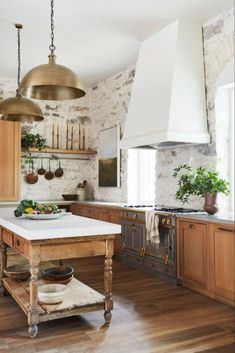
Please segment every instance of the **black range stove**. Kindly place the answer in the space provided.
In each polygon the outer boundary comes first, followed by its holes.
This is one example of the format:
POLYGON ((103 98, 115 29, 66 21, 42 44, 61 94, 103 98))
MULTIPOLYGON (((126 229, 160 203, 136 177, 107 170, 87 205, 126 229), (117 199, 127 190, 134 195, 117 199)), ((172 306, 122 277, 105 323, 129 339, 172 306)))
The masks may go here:
POLYGON ((170 207, 146 204, 135 204, 131 205, 126 205, 126 210, 122 211, 121 216, 122 232, 124 240, 122 250, 122 261, 125 263, 135 267, 136 266, 141 269, 152 274, 161 279, 164 279, 171 282, 171 283, 178 284, 176 272, 176 220, 177 214, 189 214, 204 213, 204 211, 180 207, 170 207), (144 237, 146 233, 145 216, 147 211, 154 211, 158 218, 158 224, 160 240, 159 246, 157 247, 144 237))
POLYGON ((197 210, 188 208, 172 207, 155 207, 154 210, 157 211, 169 213, 173 214, 180 213, 201 213, 205 211, 201 210, 197 210))
POLYGON ((163 206, 163 207, 157 205, 143 204, 138 204, 136 205, 127 205, 123 206, 126 208, 139 209, 151 209, 158 212, 162 212, 170 214, 185 213, 204 213, 204 211, 202 210, 198 210, 189 208, 175 207, 167 207, 163 206))

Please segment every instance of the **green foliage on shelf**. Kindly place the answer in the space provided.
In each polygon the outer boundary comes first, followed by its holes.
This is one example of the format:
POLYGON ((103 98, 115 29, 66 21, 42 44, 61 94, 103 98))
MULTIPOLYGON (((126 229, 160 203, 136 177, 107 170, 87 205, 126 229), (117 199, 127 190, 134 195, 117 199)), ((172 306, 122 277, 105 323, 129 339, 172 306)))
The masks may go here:
POLYGON ((227 195, 229 194, 229 183, 225 180, 220 178, 217 171, 207 169, 203 167, 194 168, 186 164, 184 164, 174 169, 173 178, 179 177, 178 183, 179 187, 176 193, 176 199, 181 201, 183 203, 187 203, 190 196, 196 196, 203 197, 207 191, 212 194, 221 193, 227 195), (182 175, 182 170, 184 172, 182 175))
POLYGON ((41 150, 41 149, 46 147, 46 139, 44 138, 39 134, 33 134, 29 133, 29 134, 24 135, 21 140, 21 147, 26 150, 26 155, 24 155, 25 161, 25 163, 32 163, 32 157, 30 152, 29 149, 33 147, 38 149, 41 150))

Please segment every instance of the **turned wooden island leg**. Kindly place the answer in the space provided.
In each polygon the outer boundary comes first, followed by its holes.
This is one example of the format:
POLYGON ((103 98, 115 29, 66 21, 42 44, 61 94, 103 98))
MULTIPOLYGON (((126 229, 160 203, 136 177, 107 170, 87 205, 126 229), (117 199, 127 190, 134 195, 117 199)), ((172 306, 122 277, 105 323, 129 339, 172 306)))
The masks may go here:
POLYGON ((30 280, 30 306, 28 315, 28 319, 29 327, 28 332, 31 338, 35 338, 38 332, 38 327, 37 325, 39 322, 38 299, 38 283, 39 265, 35 266, 34 264, 34 266, 30 266, 31 279, 30 280))
POLYGON ((111 311, 113 309, 112 290, 112 256, 107 255, 105 256, 104 271, 104 279, 105 299, 105 303, 104 307, 105 309, 104 316, 105 320, 105 324, 109 325, 112 316, 111 311))
POLYGON ((7 266, 7 246, 1 239, 0 248, 0 266, 1 264, 0 273, 0 294, 2 295, 6 295, 6 290, 3 284, 2 280, 5 275, 4 272, 4 270, 7 266))

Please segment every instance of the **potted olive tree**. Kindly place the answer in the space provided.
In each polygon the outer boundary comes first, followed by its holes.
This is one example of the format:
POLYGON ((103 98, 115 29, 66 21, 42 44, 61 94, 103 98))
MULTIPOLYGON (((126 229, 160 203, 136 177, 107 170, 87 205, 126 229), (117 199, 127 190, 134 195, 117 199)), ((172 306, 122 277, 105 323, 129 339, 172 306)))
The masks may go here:
POLYGON ((179 187, 176 193, 176 199, 181 201, 183 203, 187 203, 190 196, 195 195, 193 196, 205 197, 204 210, 209 214, 215 214, 219 209, 217 203, 217 194, 220 193, 227 195, 229 194, 229 185, 227 181, 219 177, 219 173, 216 171, 210 170, 203 167, 194 168, 186 164, 184 164, 174 169, 173 178, 179 177, 178 183, 179 187))

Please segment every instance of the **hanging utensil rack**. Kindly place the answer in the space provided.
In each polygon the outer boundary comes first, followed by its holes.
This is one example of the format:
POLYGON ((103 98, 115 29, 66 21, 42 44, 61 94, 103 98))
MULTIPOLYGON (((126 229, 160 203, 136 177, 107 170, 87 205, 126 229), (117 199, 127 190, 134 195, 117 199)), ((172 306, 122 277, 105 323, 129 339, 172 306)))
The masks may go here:
MULTIPOLYGON (((43 159, 48 159, 75 160, 90 160, 90 157, 96 155, 97 151, 89 149, 87 150, 75 150, 59 149, 47 148, 39 150, 38 148, 31 148, 27 151, 23 149, 22 152, 29 152, 33 154, 40 154, 40 156, 35 156, 32 158, 37 159, 41 159, 43 154, 43 159), (79 155, 79 157, 68 157, 64 155, 79 155), (55 155, 59 154, 62 156, 57 156, 55 155), (47 156, 49 154, 52 156, 47 156)), ((27 157, 22 155, 21 159, 22 158, 26 158, 27 157)))

